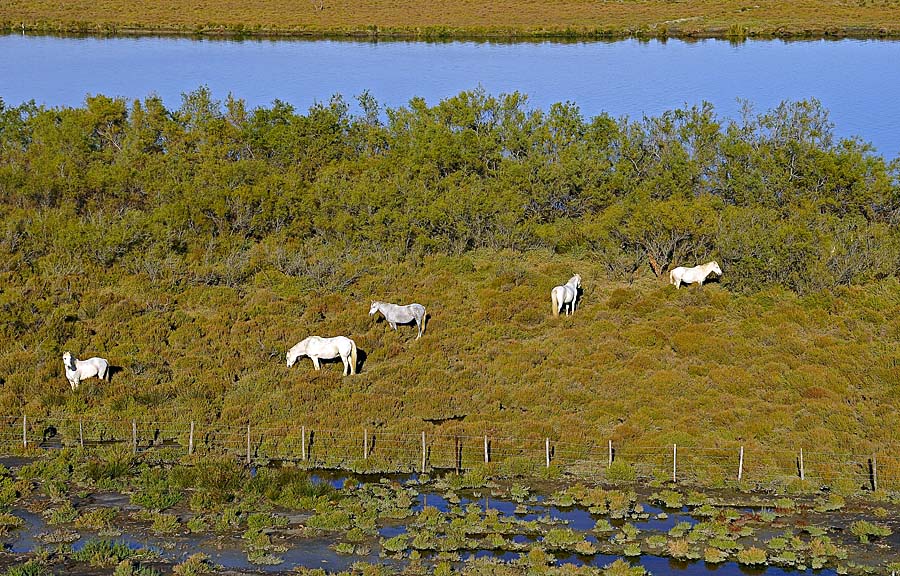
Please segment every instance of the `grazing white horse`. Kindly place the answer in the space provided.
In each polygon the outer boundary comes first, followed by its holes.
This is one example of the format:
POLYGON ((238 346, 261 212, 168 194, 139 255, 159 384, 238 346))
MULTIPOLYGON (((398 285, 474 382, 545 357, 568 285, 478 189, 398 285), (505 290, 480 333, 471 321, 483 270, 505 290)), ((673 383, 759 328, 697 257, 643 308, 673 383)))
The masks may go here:
POLYGON ((370 308, 369 315, 375 315, 378 311, 382 314, 393 329, 397 331, 397 324, 406 324, 415 320, 418 330, 417 340, 425 333, 426 314, 426 310, 424 306, 418 303, 414 303, 407 305, 398 305, 377 301, 373 301, 370 308))
POLYGON ((330 359, 340 356, 344 366, 343 374, 356 374, 357 356, 357 347, 354 341, 349 338, 341 336, 326 338, 311 335, 294 346, 286 354, 287 367, 292 367, 299 357, 306 355, 312 360, 315 370, 320 370, 319 359, 330 359))
POLYGON ((99 379, 109 381, 109 364, 107 360, 99 357, 93 357, 86 360, 78 360, 72 356, 73 355, 67 350, 62 357, 65 367, 66 377, 73 391, 77 389, 81 380, 94 377, 98 377, 99 379))
POLYGON ((554 287, 551 291, 552 310, 554 316, 558 316, 563 307, 569 303, 566 314, 574 313, 578 296, 578 290, 581 284, 581 276, 576 274, 564 285, 554 287))
POLYGON ((670 283, 676 286, 676 290, 682 284, 690 284, 697 283, 702 285, 708 275, 714 272, 719 276, 723 274, 716 260, 708 263, 689 268, 683 267, 677 267, 670 271, 669 275, 670 283))

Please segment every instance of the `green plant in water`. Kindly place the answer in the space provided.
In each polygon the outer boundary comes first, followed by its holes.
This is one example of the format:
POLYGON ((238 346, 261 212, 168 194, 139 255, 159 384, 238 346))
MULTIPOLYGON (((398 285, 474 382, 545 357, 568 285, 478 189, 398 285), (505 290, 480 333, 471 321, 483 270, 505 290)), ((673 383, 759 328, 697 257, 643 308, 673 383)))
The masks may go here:
POLYGON ((692 527, 689 522, 682 521, 678 523, 674 526, 668 531, 668 535, 673 538, 681 538, 690 531, 692 527))
POLYGON ((209 523, 204 516, 198 515, 190 518, 186 524, 187 529, 192 533, 196 534, 205 532, 210 529, 209 523))
POLYGON ((255 531, 260 531, 267 528, 282 528, 288 526, 288 518, 282 515, 266 513, 250 513, 247 517, 247 524, 248 530, 255 531))
POLYGON ((173 573, 179 576, 200 576, 214 572, 214 569, 210 562, 209 557, 203 553, 195 553, 190 556, 183 562, 174 566, 173 573))
POLYGON ((815 511, 823 513, 835 511, 844 507, 846 503, 845 499, 842 495, 831 493, 826 498, 822 498, 816 501, 815 511))
POLYGON ((381 539, 381 545, 384 550, 394 553, 400 553, 406 550, 408 546, 409 536, 408 534, 401 534, 385 540, 386 539, 381 539))
POLYGON ((332 548, 339 554, 348 555, 352 555, 354 552, 354 545, 350 543, 343 542, 332 545, 332 548))
POLYGON ((309 527, 324 530, 348 530, 352 525, 352 519, 350 514, 344 510, 337 509, 330 510, 315 514, 308 519, 306 525, 309 527))
POLYGON ((170 535, 179 532, 181 526, 179 520, 175 515, 162 513, 153 513, 152 522, 150 528, 151 531, 157 534, 164 535, 170 535))
POLYGON ((737 552, 736 559, 739 564, 748 565, 764 565, 767 561, 767 555, 765 550, 755 547, 750 547, 737 552))
POLYGON ((118 508, 104 507, 84 511, 75 521, 75 526, 82 529, 101 530, 107 529, 111 527, 112 523, 116 518, 119 512, 118 508))
POLYGON ((694 560, 700 558, 700 553, 691 547, 691 543, 686 538, 677 538, 675 539, 669 540, 667 548, 670 556, 680 560, 694 560))
POLYGON ((729 557, 728 553, 718 548, 712 547, 707 547, 704 551, 704 558, 705 562, 712 563, 720 563, 726 561, 729 557))
POLYGON ((101 568, 114 566, 125 560, 132 558, 136 554, 125 542, 100 539, 91 539, 86 542, 82 548, 71 555, 72 559, 81 562, 87 562, 92 566, 101 568))
POLYGON ((603 567, 601 571, 602 576, 643 576, 647 574, 645 569, 640 566, 632 566, 626 561, 620 559, 603 567))
POLYGON ((667 508, 674 509, 680 509, 683 505, 683 498, 681 493, 670 490, 664 490, 661 492, 652 494, 650 497, 650 503, 660 504, 667 508))
POLYGON ((850 524, 850 532, 859 538, 860 543, 867 543, 871 540, 883 537, 889 536, 893 533, 889 527, 864 520, 860 520, 850 524))
POLYGON ((113 576, 161 576, 160 572, 148 566, 144 566, 130 560, 123 560, 117 564, 113 572, 113 576))
POLYGON ((62 506, 45 511, 48 523, 52 525, 64 524, 67 523, 72 522, 80 515, 70 501, 66 501, 62 506))
POLYGON ((52 576, 53 572, 42 564, 34 560, 29 560, 27 562, 9 567, 4 573, 4 576, 52 576))
POLYGON ((278 565, 283 563, 283 559, 263 549, 251 549, 247 554, 248 561, 253 564, 260 565, 278 565))
POLYGON ((215 519, 214 528, 217 532, 225 532, 236 529, 240 526, 241 521, 243 514, 239 506, 226 507, 215 519))
POLYGON ((516 484, 511 485, 513 486, 510 489, 510 496, 513 501, 518 503, 522 503, 528 498, 529 494, 529 488, 521 484, 516 484))
POLYGON ((24 524, 24 519, 7 512, 0 512, 0 532, 16 529, 20 527, 24 524))

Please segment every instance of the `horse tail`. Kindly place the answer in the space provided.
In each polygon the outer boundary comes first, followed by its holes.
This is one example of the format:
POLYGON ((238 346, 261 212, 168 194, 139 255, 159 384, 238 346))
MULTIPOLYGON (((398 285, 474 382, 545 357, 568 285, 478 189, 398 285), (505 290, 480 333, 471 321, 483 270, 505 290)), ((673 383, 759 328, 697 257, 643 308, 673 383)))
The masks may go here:
POLYGON ((423 307, 422 310, 422 318, 421 322, 420 335, 424 334, 426 329, 427 311, 425 307, 423 307))
POLYGON ((669 273, 669 280, 670 284, 674 285, 676 281, 675 278, 675 269, 671 269, 669 273))
POLYGON ((557 293, 555 287, 551 292, 552 310, 554 318, 559 315, 559 308, 560 308, 558 300, 557 293))
POLYGON ((351 340, 351 355, 350 374, 356 374, 358 353, 357 350, 357 346, 353 340, 351 340))

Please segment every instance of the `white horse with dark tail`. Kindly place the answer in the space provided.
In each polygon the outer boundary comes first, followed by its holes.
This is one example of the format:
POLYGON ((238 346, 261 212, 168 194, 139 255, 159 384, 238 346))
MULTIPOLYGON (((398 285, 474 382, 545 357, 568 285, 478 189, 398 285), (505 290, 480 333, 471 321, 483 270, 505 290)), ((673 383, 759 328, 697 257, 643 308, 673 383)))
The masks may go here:
POLYGON ((377 301, 373 301, 371 305, 369 315, 371 316, 379 312, 383 315, 391 327, 397 331, 397 324, 406 324, 415 321, 418 329, 418 333, 416 339, 418 339, 425 333, 426 315, 426 310, 424 306, 418 303, 414 303, 407 305, 398 305, 377 301))
POLYGON ((300 356, 307 356, 311 359, 316 371, 320 370, 320 359, 332 359, 340 356, 344 366, 343 375, 356 374, 357 358, 357 347, 354 341, 349 338, 341 336, 326 338, 311 335, 294 346, 286 354, 287 367, 292 367, 300 356))
POLYGON ((670 283, 678 289, 681 284, 691 284, 696 283, 702 286, 703 283, 710 274, 714 273, 718 276, 722 275, 721 269, 716 261, 711 262, 693 267, 677 267, 671 270, 669 274, 670 283))
POLYGON ((65 367, 66 377, 70 384, 72 390, 75 391, 79 386, 81 381, 88 378, 97 377, 102 380, 109 381, 109 364, 107 360, 99 357, 93 357, 86 360, 79 360, 72 356, 71 352, 67 351, 62 356, 65 367))
POLYGON ((576 274, 564 285, 554 287, 551 291, 552 310, 554 316, 558 316, 564 306, 568 305, 566 315, 574 313, 578 297, 578 294, 581 283, 581 276, 576 274))

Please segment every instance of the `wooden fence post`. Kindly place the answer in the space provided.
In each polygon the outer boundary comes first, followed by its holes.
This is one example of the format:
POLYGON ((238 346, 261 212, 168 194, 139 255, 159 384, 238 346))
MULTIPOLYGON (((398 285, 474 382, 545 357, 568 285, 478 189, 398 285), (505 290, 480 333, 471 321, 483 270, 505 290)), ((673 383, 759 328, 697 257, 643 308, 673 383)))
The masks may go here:
POLYGON ((486 434, 484 437, 484 461, 487 465, 490 461, 488 438, 486 434))
POLYGON ((306 441, 305 426, 302 426, 301 431, 301 458, 303 461, 307 461, 306 448, 306 441))
POLYGON ((189 445, 188 450, 188 455, 192 455, 194 450, 194 426, 195 424, 193 420, 190 423, 189 445))
POLYGON ((133 449, 133 453, 137 455, 137 432, 136 421, 134 418, 132 421, 132 431, 133 449))
POLYGON ((23 448, 27 448, 27 415, 23 414, 23 429, 22 427, 23 435, 23 448))
POLYGON ((608 442, 608 467, 610 467, 612 463, 613 459, 612 439, 611 441, 611 438, 608 442))
POLYGON ((550 447, 549 438, 545 438, 545 449, 546 463, 546 467, 549 468, 550 466, 550 447))
POLYGON ((83 424, 83 419, 79 418, 79 439, 80 447, 84 449, 84 445, 83 424))
POLYGON ((805 480, 805 472, 804 467, 803 450, 801 446, 799 454, 799 461, 800 477, 801 481, 805 480))
POLYGON ((422 440, 422 458, 421 473, 425 473, 426 470, 427 458, 426 435, 427 434, 423 431, 421 436, 422 440))
POLYGON ((246 448, 246 461, 247 465, 251 465, 251 428, 250 424, 247 425, 246 448))
POLYGON ((738 482, 741 482, 742 478, 742 474, 744 457, 744 448, 742 445, 740 448, 739 465, 738 478, 738 482))
POLYGON ((673 469, 672 480, 674 484, 676 481, 677 455, 677 444, 673 444, 673 469))
POLYGON ((369 451, 368 448, 368 440, 367 429, 364 429, 364 460, 367 460, 369 451))

